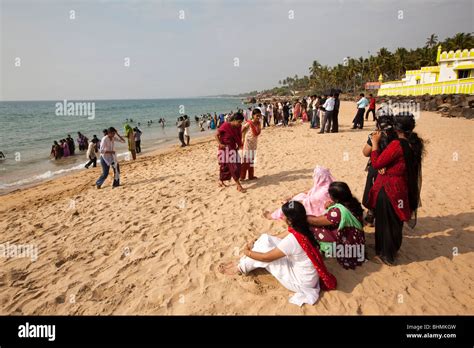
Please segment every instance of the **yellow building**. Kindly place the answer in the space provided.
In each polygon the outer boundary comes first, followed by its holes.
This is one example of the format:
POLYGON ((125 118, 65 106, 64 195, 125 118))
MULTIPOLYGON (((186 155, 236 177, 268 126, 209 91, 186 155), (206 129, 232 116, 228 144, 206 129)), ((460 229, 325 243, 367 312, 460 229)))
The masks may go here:
POLYGON ((469 50, 445 51, 441 53, 441 46, 439 46, 437 56, 437 66, 433 66, 423 67, 418 70, 407 70, 405 76, 402 80, 396 81, 383 82, 380 76, 379 81, 382 82, 378 92, 378 96, 389 96, 400 95, 405 96, 431 94, 429 95, 446 94, 474 94, 474 48, 469 50))

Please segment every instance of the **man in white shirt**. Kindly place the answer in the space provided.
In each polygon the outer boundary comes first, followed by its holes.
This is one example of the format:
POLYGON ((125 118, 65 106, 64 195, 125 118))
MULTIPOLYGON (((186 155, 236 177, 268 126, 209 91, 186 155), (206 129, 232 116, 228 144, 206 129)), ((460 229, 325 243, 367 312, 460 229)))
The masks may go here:
POLYGON ((121 142, 125 142, 124 138, 119 135, 114 127, 110 127, 107 131, 107 135, 102 138, 100 146, 100 161, 102 168, 102 174, 96 182, 97 189, 100 189, 102 185, 108 176, 111 165, 114 171, 114 176, 113 187, 118 187, 120 184, 120 180, 119 175, 120 171, 116 154, 114 144, 115 139, 121 142), (116 135, 119 138, 115 138, 116 135))
POLYGON ((369 101, 365 97, 363 93, 362 94, 361 92, 359 101, 357 103, 357 112, 355 117, 354 117, 352 130, 357 128, 362 129, 364 124, 364 118, 365 108, 369 105, 369 101))
POLYGON ((319 133, 322 134, 326 131, 328 133, 330 132, 333 116, 334 108, 335 104, 334 93, 331 93, 329 98, 327 99, 323 105, 324 114, 323 119, 321 124, 321 128, 319 133))

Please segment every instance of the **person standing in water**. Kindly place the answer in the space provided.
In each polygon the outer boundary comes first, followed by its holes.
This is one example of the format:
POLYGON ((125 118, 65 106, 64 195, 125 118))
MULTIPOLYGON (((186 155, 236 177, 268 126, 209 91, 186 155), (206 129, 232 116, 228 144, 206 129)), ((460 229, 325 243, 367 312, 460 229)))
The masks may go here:
POLYGON ((63 139, 61 140, 61 144, 63 151, 63 157, 67 157, 70 156, 69 148, 68 144, 65 139, 63 139))
POLYGON ((136 127, 132 130, 134 130, 134 136, 136 148, 136 154, 141 153, 141 134, 142 134, 141 130, 137 127, 136 127))
POLYGON ((190 144, 190 132, 189 127, 190 129, 190 120, 187 115, 185 115, 183 116, 185 123, 184 136, 186 140, 186 145, 189 146, 190 144))
POLYGON ((179 134, 178 134, 180 142, 181 142, 181 147, 185 147, 186 145, 186 143, 184 141, 185 123, 185 121, 183 117, 180 117, 178 118, 177 127, 179 131, 179 134))
POLYGON ((111 166, 114 171, 114 175, 113 188, 120 186, 120 171, 116 154, 115 149, 115 139, 125 144, 125 140, 119 135, 114 127, 110 127, 107 131, 107 135, 102 138, 100 148, 100 161, 102 169, 102 174, 96 182, 97 189, 100 189, 103 184, 108 176, 110 168, 111 166))
POLYGON ((70 155, 74 155, 75 153, 75 145, 74 140, 71 136, 69 133, 66 139, 67 145, 68 143, 69 151, 70 155))
POLYGON ((61 158, 61 147, 57 141, 54 141, 53 145, 52 146, 51 152, 51 156, 53 156, 55 160, 57 160, 61 158))

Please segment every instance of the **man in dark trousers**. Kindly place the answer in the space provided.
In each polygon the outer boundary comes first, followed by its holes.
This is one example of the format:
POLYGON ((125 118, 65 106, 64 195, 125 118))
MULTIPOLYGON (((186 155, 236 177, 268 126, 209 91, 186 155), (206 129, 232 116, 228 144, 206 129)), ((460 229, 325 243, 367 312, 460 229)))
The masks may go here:
POLYGON ((357 112, 353 120, 353 125, 352 129, 363 129, 364 121, 365 108, 368 106, 369 102, 365 97, 363 93, 362 94, 361 92, 359 101, 356 103, 357 107, 357 112))
POLYGON ((283 122, 284 126, 288 126, 290 114, 289 116, 289 107, 288 102, 285 101, 283 105, 283 122))
POLYGON ((374 98, 372 94, 369 94, 370 99, 369 102, 369 107, 365 115, 365 120, 368 120, 368 117, 370 113, 372 113, 373 121, 377 120, 376 119, 375 108, 376 110, 376 101, 375 96, 374 98))
POLYGON ((335 101, 333 114, 332 117, 332 126, 331 133, 337 133, 338 131, 338 117, 340 105, 339 93, 335 93, 334 96, 335 101))

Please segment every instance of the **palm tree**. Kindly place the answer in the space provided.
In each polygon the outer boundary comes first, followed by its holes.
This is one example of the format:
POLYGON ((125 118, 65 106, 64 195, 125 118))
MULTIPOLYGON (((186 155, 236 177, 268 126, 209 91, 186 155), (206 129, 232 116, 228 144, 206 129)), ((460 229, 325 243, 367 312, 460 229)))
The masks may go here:
POLYGON ((323 66, 315 59, 309 69, 310 75, 299 78, 297 74, 293 78, 289 77, 277 82, 283 87, 278 89, 278 93, 287 94, 293 90, 304 91, 311 89, 313 93, 321 93, 326 91, 331 88, 340 88, 346 91, 355 91, 360 85, 366 81, 376 81, 381 73, 385 79, 400 79, 406 70, 414 70, 427 65, 436 65, 437 45, 439 44, 446 50, 469 49, 474 48, 474 33, 459 33, 454 36, 443 41, 439 42, 437 35, 433 34, 428 38, 424 47, 408 50, 404 48, 398 48, 392 53, 388 49, 383 47, 374 55, 369 54, 367 58, 361 57, 357 59, 348 57, 347 65, 339 64, 333 67, 323 66))
POLYGON ((322 67, 321 65, 318 61, 314 60, 311 67, 309 69, 312 76, 316 76, 318 72, 322 67))
POLYGON ((429 38, 427 38, 426 44, 425 42, 426 47, 431 48, 436 46, 438 42, 438 36, 435 34, 431 34, 429 38))
POLYGON ((395 79, 399 80, 406 69, 406 64, 408 51, 404 48, 399 47, 395 50, 394 55, 394 59, 395 67, 394 65, 396 76, 395 74, 395 79))
POLYGON ((465 49, 469 49, 474 48, 474 37, 470 34, 472 33, 457 33, 455 36, 447 40, 447 45, 446 49, 451 50, 465 49))

